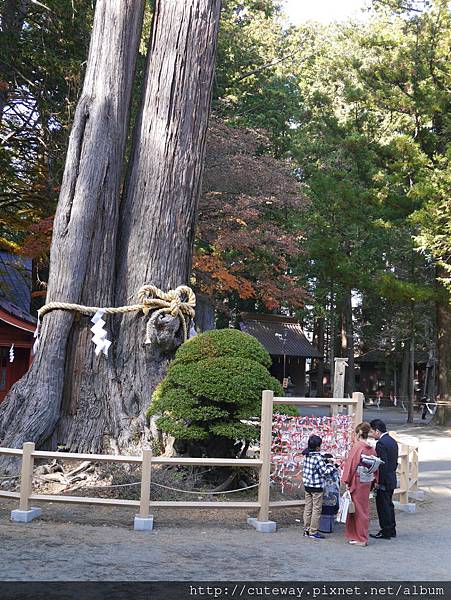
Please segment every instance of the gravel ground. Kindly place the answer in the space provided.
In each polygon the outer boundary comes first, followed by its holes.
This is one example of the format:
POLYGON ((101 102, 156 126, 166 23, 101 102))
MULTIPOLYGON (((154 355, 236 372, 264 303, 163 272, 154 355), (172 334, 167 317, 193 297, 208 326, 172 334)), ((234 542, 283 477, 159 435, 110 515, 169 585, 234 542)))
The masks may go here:
MULTIPOLYGON (((63 581, 72 580, 148 581, 153 580, 409 580, 448 580, 451 569, 451 520, 449 516, 451 493, 451 433, 428 426, 402 427, 396 429, 420 437, 420 484, 425 493, 425 500, 418 504, 416 514, 398 513, 398 539, 389 541, 373 540, 367 548, 353 547, 344 543, 341 526, 324 541, 304 539, 297 509, 274 512, 272 516, 279 524, 276 534, 260 534, 246 525, 247 511, 184 510, 170 509, 155 511, 155 530, 150 533, 132 531, 133 510, 104 507, 79 507, 56 504, 43 504, 43 517, 27 525, 9 522, 10 510, 16 506, 12 502, 0 500, 0 579, 5 581, 20 580, 63 581)), ((377 520, 373 519, 372 530, 377 531, 377 520)))

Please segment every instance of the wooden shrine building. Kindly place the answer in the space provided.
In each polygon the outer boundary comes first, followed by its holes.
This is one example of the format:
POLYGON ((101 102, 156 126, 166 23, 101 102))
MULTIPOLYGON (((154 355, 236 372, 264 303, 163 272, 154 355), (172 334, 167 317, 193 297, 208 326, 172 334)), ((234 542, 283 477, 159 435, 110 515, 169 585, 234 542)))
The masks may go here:
MULTIPOLYGON (((363 392, 367 401, 378 401, 385 405, 392 405, 397 399, 406 403, 408 396, 402 397, 401 392, 402 360, 402 353, 386 353, 382 350, 376 349, 355 357, 356 371, 356 382, 358 391, 363 392)), ((434 383, 436 377, 434 361, 430 359, 427 352, 415 351, 414 358, 414 386, 415 400, 417 403, 424 394, 435 398, 434 383)))
POLYGON ((280 315, 270 315, 247 313, 241 313, 239 326, 241 330, 253 336, 266 348, 272 359, 271 374, 286 386, 286 395, 305 397, 306 358, 320 358, 321 354, 307 339, 297 319, 280 315))
POLYGON ((31 261, 22 259, 6 252, 0 252, 0 404, 4 399, 7 393, 15 382, 19 380, 27 371, 31 362, 31 351, 33 344, 33 336, 36 326, 36 319, 30 314, 31 288, 31 261))

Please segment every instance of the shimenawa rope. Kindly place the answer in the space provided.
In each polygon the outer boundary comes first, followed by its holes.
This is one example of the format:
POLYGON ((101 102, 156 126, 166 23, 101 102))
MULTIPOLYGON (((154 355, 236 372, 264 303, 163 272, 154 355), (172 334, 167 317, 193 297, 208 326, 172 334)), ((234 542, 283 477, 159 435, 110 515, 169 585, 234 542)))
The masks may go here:
POLYGON ((185 341, 188 337, 188 321, 195 317, 196 296, 190 287, 186 286, 178 286, 176 289, 165 292, 155 286, 150 284, 146 284, 140 288, 137 295, 140 304, 129 305, 118 307, 92 307, 72 303, 60 302, 52 302, 45 305, 38 311, 39 321, 48 313, 54 310, 62 310, 78 312, 85 315, 95 315, 100 309, 106 314, 117 314, 142 311, 146 315, 153 309, 157 309, 147 322, 145 344, 151 344, 150 333, 154 322, 159 315, 164 314, 169 314, 180 319, 182 325, 185 341))

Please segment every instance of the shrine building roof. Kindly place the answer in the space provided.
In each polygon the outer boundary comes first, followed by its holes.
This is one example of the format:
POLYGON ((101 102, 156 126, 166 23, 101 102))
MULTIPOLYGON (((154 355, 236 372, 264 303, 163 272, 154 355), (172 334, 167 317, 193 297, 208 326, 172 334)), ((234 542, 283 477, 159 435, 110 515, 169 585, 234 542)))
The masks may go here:
POLYGON ((315 358, 322 358, 319 350, 308 341, 298 320, 294 318, 281 315, 270 315, 247 313, 241 313, 240 329, 256 338, 266 349, 272 355, 283 355, 296 357, 315 358))
POLYGON ((31 265, 32 261, 0 250, 0 320, 10 325, 29 331, 33 331, 38 320, 30 314, 31 286, 31 265))

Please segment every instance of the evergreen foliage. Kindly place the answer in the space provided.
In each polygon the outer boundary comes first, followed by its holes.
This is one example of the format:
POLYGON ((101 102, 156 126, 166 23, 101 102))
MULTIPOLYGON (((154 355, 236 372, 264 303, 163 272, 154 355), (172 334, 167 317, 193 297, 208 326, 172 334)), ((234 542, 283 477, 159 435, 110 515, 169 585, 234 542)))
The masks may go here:
POLYGON ((206 332, 189 340, 178 349, 173 365, 180 363, 184 364, 222 357, 241 359, 242 358, 256 362, 268 368, 271 364, 271 360, 269 355, 265 349, 254 337, 235 329, 220 329, 206 332))
POLYGON ((283 390, 279 382, 269 374, 267 367, 272 363, 269 355, 260 343, 250 335, 233 329, 208 331, 187 341, 178 350, 165 378, 155 391, 147 413, 148 417, 157 416, 157 425, 160 430, 188 444, 190 455, 225 456, 235 456, 242 442, 248 443, 258 438, 258 426, 241 422, 258 416, 261 409, 261 394, 264 389, 271 389, 279 396, 283 395, 283 390))

